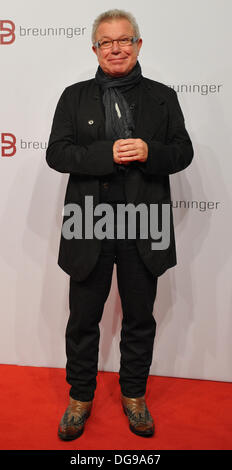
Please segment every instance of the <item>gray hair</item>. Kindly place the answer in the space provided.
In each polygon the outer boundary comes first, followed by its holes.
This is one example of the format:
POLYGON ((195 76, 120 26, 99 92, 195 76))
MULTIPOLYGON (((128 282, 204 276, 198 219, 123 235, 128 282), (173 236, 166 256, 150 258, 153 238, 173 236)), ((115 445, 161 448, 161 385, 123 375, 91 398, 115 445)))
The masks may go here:
POLYGON ((94 45, 95 41, 96 33, 97 29, 102 22, 106 21, 110 21, 120 19, 125 19, 129 21, 133 28, 135 36, 140 39, 140 33, 138 25, 133 15, 130 13, 123 10, 115 9, 111 9, 99 15, 95 20, 93 24, 92 31, 92 42, 94 45))

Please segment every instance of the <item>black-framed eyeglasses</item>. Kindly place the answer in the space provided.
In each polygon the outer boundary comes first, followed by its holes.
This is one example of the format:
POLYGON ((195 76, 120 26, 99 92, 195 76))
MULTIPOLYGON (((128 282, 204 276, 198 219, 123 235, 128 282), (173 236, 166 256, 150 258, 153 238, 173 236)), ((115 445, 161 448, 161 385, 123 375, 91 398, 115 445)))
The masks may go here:
POLYGON ((107 49, 113 47, 113 43, 116 41, 120 47, 125 47, 133 44, 138 41, 138 38, 136 37, 122 37, 124 38, 116 39, 112 40, 108 39, 101 40, 94 43, 94 46, 101 49, 107 49))

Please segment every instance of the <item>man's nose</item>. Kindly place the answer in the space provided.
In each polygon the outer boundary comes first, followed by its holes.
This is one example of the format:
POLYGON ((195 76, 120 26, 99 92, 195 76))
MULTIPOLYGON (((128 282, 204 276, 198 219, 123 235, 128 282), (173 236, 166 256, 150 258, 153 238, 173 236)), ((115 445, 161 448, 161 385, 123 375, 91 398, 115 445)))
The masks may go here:
POLYGON ((116 53, 114 52, 120 52, 120 48, 118 42, 116 41, 114 41, 112 45, 112 52, 116 53))

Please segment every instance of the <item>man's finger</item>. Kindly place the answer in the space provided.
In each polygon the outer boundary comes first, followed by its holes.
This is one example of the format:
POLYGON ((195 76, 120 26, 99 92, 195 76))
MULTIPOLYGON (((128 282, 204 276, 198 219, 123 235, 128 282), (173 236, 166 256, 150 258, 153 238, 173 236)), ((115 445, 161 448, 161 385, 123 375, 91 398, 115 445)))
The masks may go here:
POLYGON ((118 152, 136 151, 136 146, 133 144, 126 144, 128 145, 120 146, 118 148, 118 152))
POLYGON ((116 142, 121 146, 125 146, 129 144, 134 144, 136 143, 136 139, 123 139, 119 141, 116 142))
POLYGON ((119 159, 120 157, 133 156, 131 155, 135 156, 137 153, 135 149, 130 149, 132 150, 127 149, 129 150, 122 151, 118 151, 118 155, 119 159))
POLYGON ((122 163, 127 162, 136 161, 134 160, 139 160, 139 157, 137 156, 133 156, 129 157, 123 157, 120 159, 122 163))

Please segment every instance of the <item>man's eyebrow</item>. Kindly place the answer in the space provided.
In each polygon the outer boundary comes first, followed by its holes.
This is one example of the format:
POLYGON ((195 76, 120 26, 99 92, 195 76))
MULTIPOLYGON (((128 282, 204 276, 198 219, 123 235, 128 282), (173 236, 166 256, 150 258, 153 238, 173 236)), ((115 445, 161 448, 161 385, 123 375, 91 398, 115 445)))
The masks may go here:
MULTIPOLYGON (((123 37, 127 37, 131 35, 126 33, 121 35, 116 39, 119 39, 123 37)), ((114 39, 107 36, 102 36, 101 40, 104 39, 109 39, 111 40, 114 39)))

